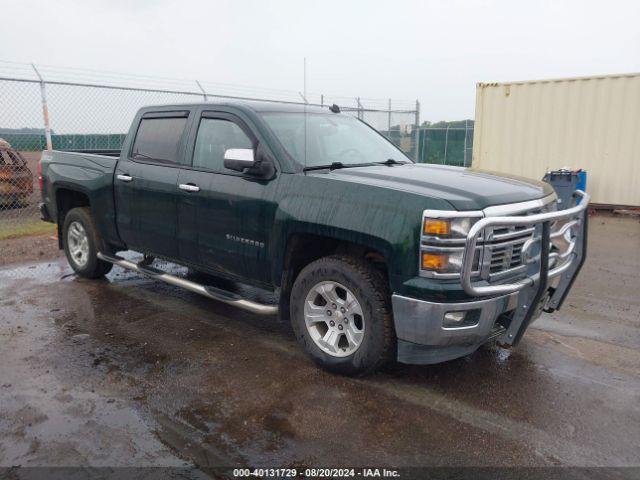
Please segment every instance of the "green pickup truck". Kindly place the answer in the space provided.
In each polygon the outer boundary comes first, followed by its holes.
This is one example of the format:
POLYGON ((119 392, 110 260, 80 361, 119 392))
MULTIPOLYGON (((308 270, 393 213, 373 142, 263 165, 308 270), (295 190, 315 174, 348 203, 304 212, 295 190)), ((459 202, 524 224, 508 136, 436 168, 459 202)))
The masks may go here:
POLYGON ((467 355, 489 341, 515 346, 539 312, 559 309, 585 259, 588 195, 577 190, 562 202, 549 184, 463 168, 416 164, 373 128, 333 106, 329 109, 269 103, 204 103, 147 107, 137 113, 121 151, 87 152, 43 151, 39 172, 42 188, 41 218, 58 224, 58 239, 73 270, 82 277, 97 278, 107 274, 114 264, 190 290, 255 314, 288 318, 302 347, 315 362, 332 371, 350 375, 370 372, 393 358, 403 363, 432 364, 467 355), (220 278, 270 291, 274 302, 260 302, 189 275, 173 273, 152 266, 156 257, 201 273, 203 278, 220 278), (126 249, 141 253, 137 261, 117 253, 126 249))

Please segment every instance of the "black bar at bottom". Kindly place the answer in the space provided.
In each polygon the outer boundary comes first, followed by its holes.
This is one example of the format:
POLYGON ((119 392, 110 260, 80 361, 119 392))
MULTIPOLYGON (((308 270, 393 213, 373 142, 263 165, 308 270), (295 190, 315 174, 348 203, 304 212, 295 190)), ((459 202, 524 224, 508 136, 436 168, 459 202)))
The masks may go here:
POLYGON ((540 264, 541 262, 538 287, 535 295, 529 306, 527 311, 513 342, 514 346, 518 344, 531 322, 533 316, 536 312, 539 303, 543 297, 547 290, 548 284, 549 262, 550 240, 550 221, 542 222, 542 232, 541 245, 540 264))

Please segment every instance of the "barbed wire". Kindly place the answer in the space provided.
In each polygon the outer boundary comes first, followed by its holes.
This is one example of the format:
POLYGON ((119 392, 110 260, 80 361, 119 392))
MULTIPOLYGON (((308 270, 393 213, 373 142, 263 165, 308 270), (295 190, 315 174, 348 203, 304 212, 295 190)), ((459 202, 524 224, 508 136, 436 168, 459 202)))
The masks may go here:
MULTIPOLYGON (((202 94, 201 86, 211 97, 242 98, 254 98, 258 100, 282 101, 306 103, 300 91, 267 87, 225 83, 208 80, 177 78, 130 73, 43 64, 36 64, 39 73, 46 82, 52 82, 109 87, 138 88, 185 93, 202 94)), ((308 92, 306 97, 307 103, 322 105, 330 105, 337 102, 340 106, 372 110, 397 111, 408 112, 416 110, 416 101, 401 100, 326 94, 315 92, 308 92)), ((0 77, 36 81, 41 81, 32 64, 0 60, 0 77)))

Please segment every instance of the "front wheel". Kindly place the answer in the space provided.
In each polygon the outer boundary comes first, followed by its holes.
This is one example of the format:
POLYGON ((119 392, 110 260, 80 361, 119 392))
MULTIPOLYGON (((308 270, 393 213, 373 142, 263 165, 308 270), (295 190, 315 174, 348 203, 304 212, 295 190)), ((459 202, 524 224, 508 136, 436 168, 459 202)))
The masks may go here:
POLYGON ((97 258, 98 248, 100 241, 93 217, 89 208, 83 207, 79 207, 71 209, 65 216, 63 228, 63 241, 65 254, 70 265, 77 274, 86 278, 98 278, 103 276, 111 270, 112 264, 104 261, 97 258))
POLYGON ((350 375, 370 373, 392 358, 395 341, 388 290, 382 275, 366 262, 349 256, 329 256, 313 262, 300 272, 292 288, 290 308, 292 325, 297 338, 306 352, 317 364, 330 371, 350 375))

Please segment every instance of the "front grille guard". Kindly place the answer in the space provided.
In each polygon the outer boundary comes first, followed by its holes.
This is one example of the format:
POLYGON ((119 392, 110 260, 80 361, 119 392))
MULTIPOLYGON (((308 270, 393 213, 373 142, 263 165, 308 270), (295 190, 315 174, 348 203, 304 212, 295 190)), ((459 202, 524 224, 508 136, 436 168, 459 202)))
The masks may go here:
MULTIPOLYGON (((573 193, 579 202, 576 206, 567 209, 525 216, 506 216, 486 217, 479 220, 471 227, 467 235, 460 274, 461 284, 465 292, 471 296, 486 296, 510 294, 535 285, 542 295, 548 284, 548 280, 576 267, 576 260, 581 263, 584 256, 582 248, 577 249, 577 243, 586 242, 586 211, 591 197, 583 191, 577 190, 573 193), (513 283, 505 283, 497 285, 478 284, 472 282, 474 253, 477 247, 479 235, 485 228, 495 226, 525 226, 536 227, 541 225, 541 235, 530 238, 529 243, 540 243, 540 253, 536 258, 530 259, 528 263, 535 262, 539 264, 538 271, 523 278, 513 283), (551 239, 565 234, 567 230, 580 225, 584 226, 563 252, 550 252, 550 245, 551 239), (570 219, 560 230, 552 234, 550 226, 553 221, 570 219), (565 260, 562 264, 551 269, 548 264, 553 260, 565 260)), ((569 287, 577 270, 569 281, 569 287)), ((562 298, 555 307, 559 308, 562 298)), ((527 250, 533 246, 529 245, 527 250)))

